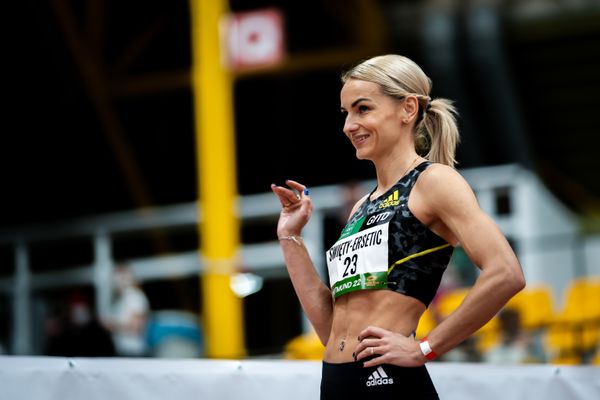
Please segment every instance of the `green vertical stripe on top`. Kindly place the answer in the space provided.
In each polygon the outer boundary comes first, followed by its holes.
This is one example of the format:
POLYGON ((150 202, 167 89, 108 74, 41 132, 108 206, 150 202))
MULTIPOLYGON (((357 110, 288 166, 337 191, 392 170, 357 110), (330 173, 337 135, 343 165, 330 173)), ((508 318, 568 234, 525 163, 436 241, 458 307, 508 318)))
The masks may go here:
POLYGON ((342 232, 339 239, 337 240, 340 240, 349 236, 359 231, 362 226, 363 222, 364 224, 365 217, 361 217, 361 218, 352 223, 346 225, 342 231, 342 232))

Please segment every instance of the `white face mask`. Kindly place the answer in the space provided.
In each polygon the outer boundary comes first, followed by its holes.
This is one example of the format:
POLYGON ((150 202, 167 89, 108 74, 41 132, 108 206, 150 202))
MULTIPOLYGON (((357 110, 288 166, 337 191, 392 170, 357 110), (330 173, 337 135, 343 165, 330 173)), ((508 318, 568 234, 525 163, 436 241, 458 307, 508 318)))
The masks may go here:
POLYGON ((116 272, 114 278, 114 284, 116 289, 121 291, 132 286, 133 286, 133 278, 131 274, 123 272, 116 272))

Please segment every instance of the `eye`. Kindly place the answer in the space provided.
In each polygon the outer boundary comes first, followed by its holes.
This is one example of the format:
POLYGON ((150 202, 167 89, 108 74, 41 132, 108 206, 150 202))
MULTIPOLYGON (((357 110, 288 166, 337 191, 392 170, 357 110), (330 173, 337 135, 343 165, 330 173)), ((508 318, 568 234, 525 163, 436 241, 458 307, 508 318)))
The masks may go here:
POLYGON ((362 114, 367 112, 371 109, 368 106, 364 105, 359 105, 357 108, 358 112, 362 114))

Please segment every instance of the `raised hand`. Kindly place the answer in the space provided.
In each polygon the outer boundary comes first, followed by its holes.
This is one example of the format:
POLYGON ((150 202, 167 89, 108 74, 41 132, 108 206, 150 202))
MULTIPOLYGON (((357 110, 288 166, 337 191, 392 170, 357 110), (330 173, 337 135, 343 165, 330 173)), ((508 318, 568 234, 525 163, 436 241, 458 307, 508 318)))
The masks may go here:
POLYGON ((310 199, 308 189, 303 185, 292 180, 286 180, 288 188, 272 184, 271 189, 279 198, 282 208, 277 228, 277 233, 279 237, 292 235, 299 236, 303 227, 306 225, 312 213, 312 203, 310 199))

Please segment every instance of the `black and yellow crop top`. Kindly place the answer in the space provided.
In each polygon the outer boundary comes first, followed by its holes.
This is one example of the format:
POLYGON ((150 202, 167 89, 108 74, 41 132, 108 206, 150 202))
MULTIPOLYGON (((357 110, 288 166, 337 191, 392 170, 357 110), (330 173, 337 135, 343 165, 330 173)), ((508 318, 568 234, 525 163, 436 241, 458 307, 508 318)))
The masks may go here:
POLYGON ((408 208, 408 201, 411 191, 419 176, 432 162, 425 161, 409 172, 384 194, 376 199, 370 200, 371 193, 349 220, 337 242, 327 251, 326 256, 332 293, 335 298, 356 290, 387 289, 415 298, 428 306, 436 294, 443 274, 452 256, 453 247, 417 219, 408 208))

